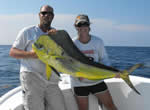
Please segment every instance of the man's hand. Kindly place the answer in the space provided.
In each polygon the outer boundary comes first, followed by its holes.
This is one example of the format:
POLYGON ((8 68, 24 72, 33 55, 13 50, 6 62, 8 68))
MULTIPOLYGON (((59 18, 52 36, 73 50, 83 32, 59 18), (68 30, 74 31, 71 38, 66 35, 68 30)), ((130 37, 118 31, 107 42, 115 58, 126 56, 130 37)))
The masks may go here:
POLYGON ((31 53, 31 57, 34 58, 38 58, 38 57, 35 51, 33 49, 29 52, 31 53))
POLYGON ((56 34, 57 30, 55 29, 51 29, 48 31, 48 35, 52 35, 56 34))

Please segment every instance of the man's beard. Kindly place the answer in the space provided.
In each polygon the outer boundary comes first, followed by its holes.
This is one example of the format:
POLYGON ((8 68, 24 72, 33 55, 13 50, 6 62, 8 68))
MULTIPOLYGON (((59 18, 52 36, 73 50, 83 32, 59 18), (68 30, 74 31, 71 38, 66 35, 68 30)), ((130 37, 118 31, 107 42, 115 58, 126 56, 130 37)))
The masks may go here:
POLYGON ((43 23, 43 27, 47 28, 50 27, 51 23, 50 21, 43 21, 42 25, 43 23))

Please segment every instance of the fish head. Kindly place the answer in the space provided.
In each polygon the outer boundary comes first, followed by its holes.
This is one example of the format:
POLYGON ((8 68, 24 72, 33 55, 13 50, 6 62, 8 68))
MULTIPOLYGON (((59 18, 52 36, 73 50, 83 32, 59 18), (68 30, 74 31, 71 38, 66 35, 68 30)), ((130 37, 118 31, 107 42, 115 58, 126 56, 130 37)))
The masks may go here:
POLYGON ((34 51, 35 51, 38 56, 38 57, 42 55, 44 58, 50 58, 52 56, 61 56, 61 55, 63 52, 62 48, 52 39, 51 40, 51 36, 46 35, 42 35, 33 43, 32 47, 34 51))
POLYGON ((41 43, 37 41, 36 42, 32 44, 32 48, 36 53, 38 57, 43 63, 47 64, 49 62, 46 62, 50 59, 50 55, 48 55, 47 51, 44 45, 41 43))
POLYGON ((36 48, 37 49, 41 50, 44 49, 44 45, 38 42, 36 42, 33 44, 36 48))
POLYGON ((50 36, 44 35, 43 35, 39 37, 36 42, 34 42, 33 46, 34 44, 34 49, 35 47, 37 51, 40 51, 45 53, 46 54, 50 55, 54 53, 54 49, 52 48, 53 46, 53 44, 50 38, 48 37, 50 36))

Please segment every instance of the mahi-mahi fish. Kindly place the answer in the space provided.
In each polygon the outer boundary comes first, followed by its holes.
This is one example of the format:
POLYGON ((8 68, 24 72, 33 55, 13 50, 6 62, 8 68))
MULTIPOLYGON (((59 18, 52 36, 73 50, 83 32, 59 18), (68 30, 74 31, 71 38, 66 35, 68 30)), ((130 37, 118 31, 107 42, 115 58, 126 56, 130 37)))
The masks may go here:
POLYGON ((41 35, 33 45, 32 44, 33 49, 36 53, 39 59, 46 64, 47 78, 49 79, 51 75, 51 71, 54 70, 58 75, 58 72, 66 73, 75 77, 81 77, 86 78, 90 80, 101 80, 115 77, 118 73, 120 76, 127 84, 131 88, 138 94, 140 94, 131 82, 128 75, 136 69, 142 66, 142 64, 136 64, 127 70, 123 70, 123 71, 117 69, 110 66, 107 66, 103 64, 95 62, 91 60, 80 51, 74 44, 69 35, 66 31, 62 30, 58 30, 55 34, 43 35, 41 35))

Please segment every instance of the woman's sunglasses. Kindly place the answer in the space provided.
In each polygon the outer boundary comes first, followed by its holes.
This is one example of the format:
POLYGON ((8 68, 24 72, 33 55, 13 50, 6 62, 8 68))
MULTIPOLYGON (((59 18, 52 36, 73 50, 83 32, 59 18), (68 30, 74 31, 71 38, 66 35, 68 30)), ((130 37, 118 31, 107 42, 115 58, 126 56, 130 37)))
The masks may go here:
POLYGON ((78 27, 85 27, 83 26, 88 27, 90 24, 86 22, 81 23, 83 22, 79 23, 75 26, 78 27))

